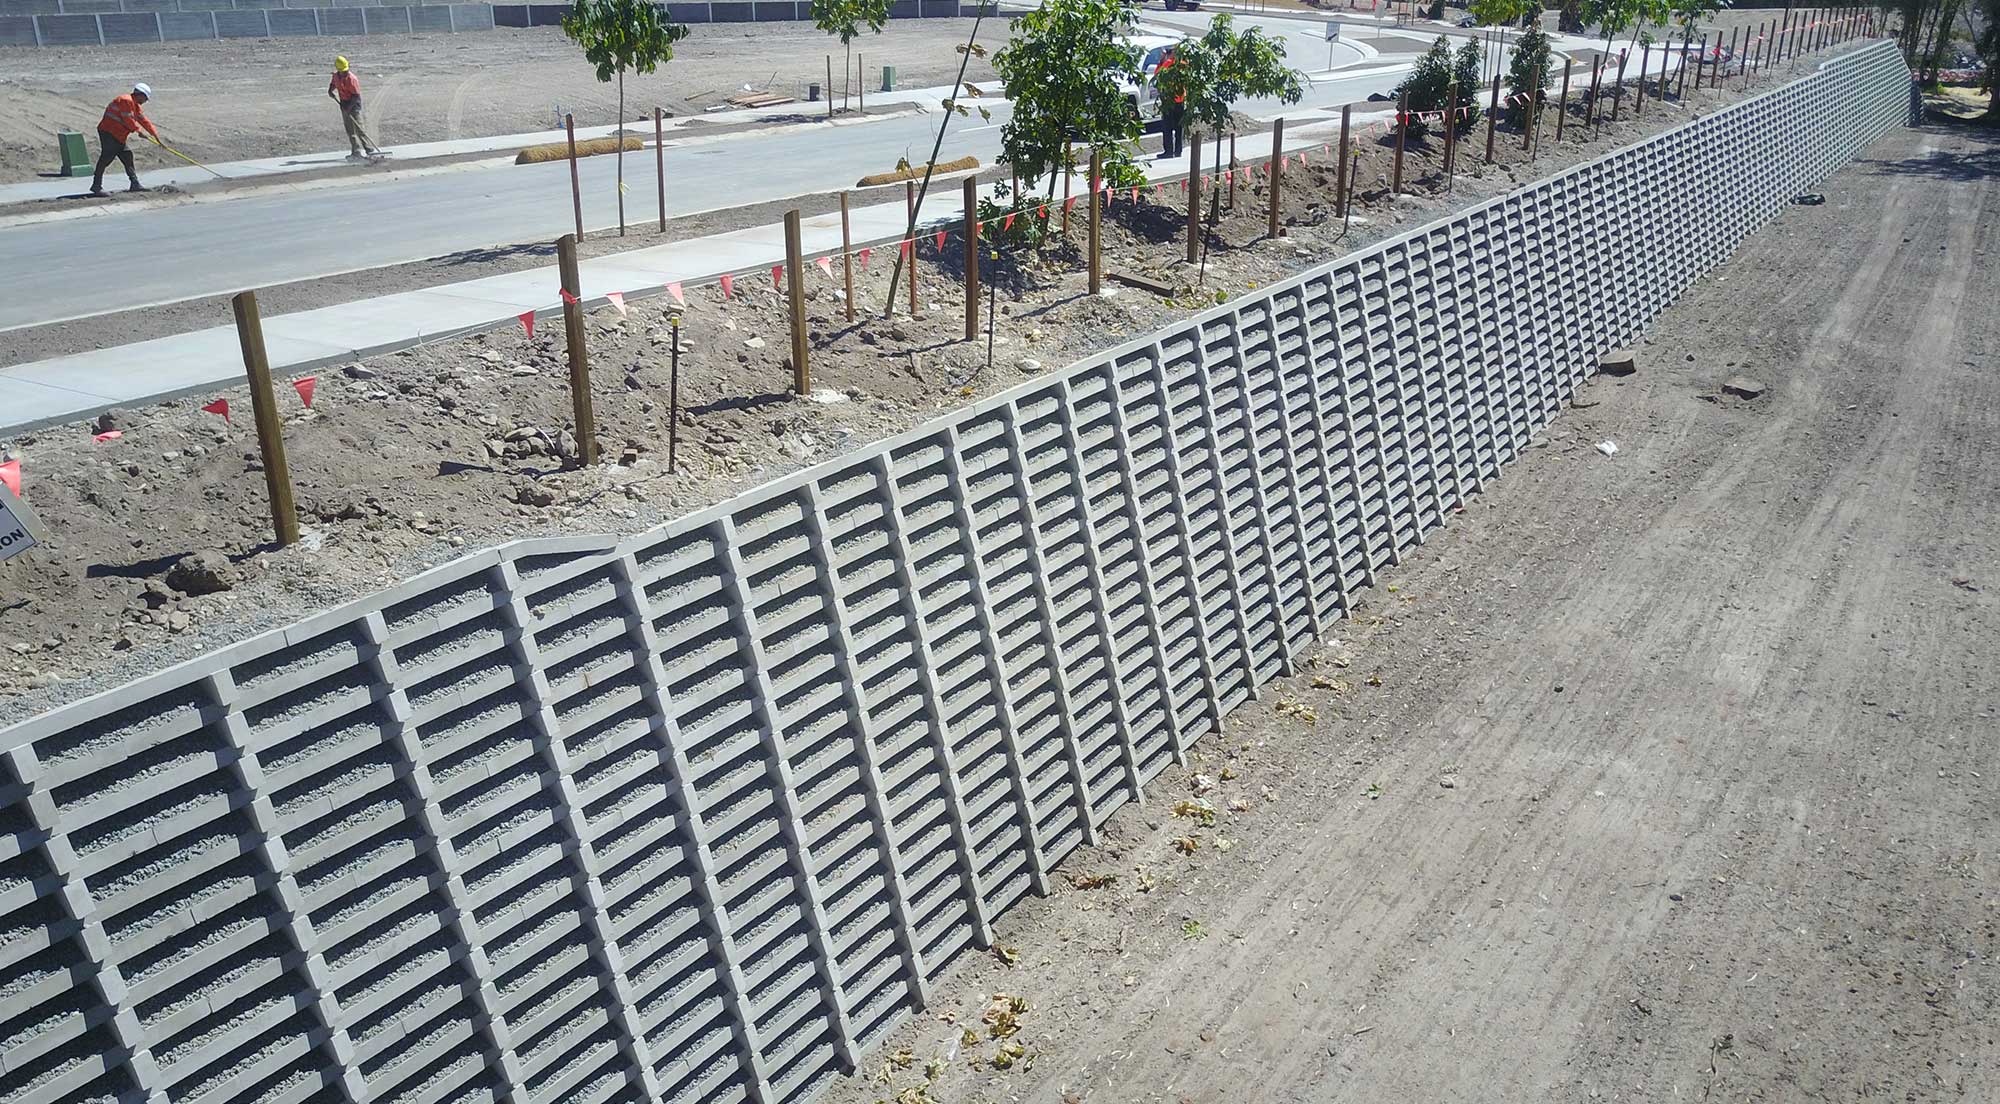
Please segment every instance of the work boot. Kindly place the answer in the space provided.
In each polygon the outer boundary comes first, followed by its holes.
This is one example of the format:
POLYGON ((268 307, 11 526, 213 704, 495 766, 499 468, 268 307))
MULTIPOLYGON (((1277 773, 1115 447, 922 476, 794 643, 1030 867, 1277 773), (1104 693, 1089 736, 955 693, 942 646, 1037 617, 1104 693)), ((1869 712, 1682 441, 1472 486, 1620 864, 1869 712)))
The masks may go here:
POLYGON ((141 184, 137 179, 132 179, 127 189, 128 193, 137 193, 146 192, 151 189, 141 184))

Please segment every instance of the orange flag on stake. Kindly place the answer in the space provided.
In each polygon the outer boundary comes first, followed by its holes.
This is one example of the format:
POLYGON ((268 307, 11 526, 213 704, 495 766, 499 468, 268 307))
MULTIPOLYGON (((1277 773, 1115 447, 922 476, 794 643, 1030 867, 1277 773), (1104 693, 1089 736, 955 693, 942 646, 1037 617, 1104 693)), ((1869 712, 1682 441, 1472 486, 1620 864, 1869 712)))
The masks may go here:
POLYGON ((219 415, 228 423, 231 421, 228 401, 225 397, 214 401, 200 408, 204 412, 219 415))
POLYGON ((110 441, 114 441, 122 438, 122 431, 116 430, 110 430, 102 433, 93 434, 92 441, 101 443, 110 441))
POLYGON ((527 338, 532 339, 534 335, 535 321, 535 311, 531 309, 516 316, 523 326, 527 338))
POLYGON ((574 305, 580 302, 578 297, 569 292, 566 288, 559 288, 559 295, 562 302, 566 304, 574 305))
POLYGON ((676 282, 667 285, 667 290, 676 303, 680 305, 685 306, 684 292, 680 283, 676 282))
POLYGON ((622 317, 627 315, 624 299, 624 293, 614 291, 606 293, 606 298, 622 317))
POLYGON ((864 247, 860 249, 858 254, 860 262, 864 270, 868 269, 872 255, 872 248, 864 247))
POLYGON ((825 256, 817 258, 816 263, 819 268, 830 277, 832 275, 831 270, 830 259, 825 256))
POLYGON ((1010 229, 1015 217, 1014 212, 1009 212, 1003 220, 1002 229, 1003 233, 1010 229))
POLYGON ((316 386, 316 376, 307 376, 292 381, 292 385, 306 408, 311 409, 316 386))
POLYGON ((781 263, 772 266, 771 272, 774 287, 782 291, 783 283, 784 267, 781 263))
POLYGON ((733 292, 733 276, 729 274, 724 274, 719 277, 719 284, 724 298, 727 299, 731 297, 733 292))
POLYGON ((935 234, 935 247, 939 252, 943 251, 946 238, 946 232, 941 230, 935 234))
POLYGON ((19 460, 12 460, 0 465, 0 483, 4 483, 16 497, 21 497, 21 465, 19 460))

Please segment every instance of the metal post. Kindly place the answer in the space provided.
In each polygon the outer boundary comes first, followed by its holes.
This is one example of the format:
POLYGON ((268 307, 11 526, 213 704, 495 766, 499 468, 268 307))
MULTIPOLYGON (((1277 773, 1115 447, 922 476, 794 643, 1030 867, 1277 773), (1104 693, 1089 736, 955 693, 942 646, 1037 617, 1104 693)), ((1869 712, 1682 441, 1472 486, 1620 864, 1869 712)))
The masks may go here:
POLYGON ((826 57, 826 89, 825 93, 827 104, 827 116, 830 121, 835 115, 834 102, 831 92, 831 58, 829 53, 826 57))
POLYGON ((811 391, 811 378, 809 369, 804 300, 800 213, 797 208, 786 212, 784 220, 791 355, 794 377, 794 393, 808 396, 811 391))
POLYGON ((1229 135, 1229 169, 1226 174, 1226 182, 1228 189, 1227 208, 1233 212, 1240 174, 1236 148, 1236 134, 1233 129, 1229 135))
POLYGON ((246 291, 233 296, 232 305, 246 374, 249 384, 258 443, 270 504, 276 542, 281 546, 288 546, 299 541, 299 528, 282 431, 255 293, 246 291))
POLYGON ((1490 166, 1494 161, 1495 132, 1497 121, 1497 111, 1501 76, 1497 68, 1492 78, 1489 105, 1488 124, 1486 140, 1485 162, 1490 166))
POLYGON ((654 112, 656 135, 656 174, 658 186, 658 207, 659 229, 663 235, 666 231, 663 129, 663 112, 657 105, 654 112))
POLYGON ((564 113, 564 123, 567 137, 574 210, 575 240, 580 241, 584 239, 584 233, 581 213, 580 190, 580 182, 574 133, 573 113, 564 113))
POLYGON ((865 89, 866 85, 864 55, 856 54, 856 82, 858 105, 859 112, 865 115, 865 89))
POLYGON ((1342 114, 1336 186, 1337 206, 1337 217, 1346 218, 1348 214, 1349 200, 1348 195, 1351 105, 1343 105, 1342 114))
MULTIPOLYGON (((1283 168, 1283 143, 1284 119, 1281 117, 1274 121, 1272 136, 1272 149, 1267 169, 1269 196, 1269 211, 1267 236, 1274 239, 1281 235, 1281 191, 1283 168)), ((1345 157, 1347 110, 1344 106, 1341 151, 1345 157)), ((1344 210, 1344 201, 1340 201, 1337 194, 1337 204, 1344 210)))
POLYGON ((845 290, 845 318, 850 323, 855 320, 855 298, 852 265, 852 252, 848 194, 844 189, 840 194, 840 207, 842 234, 842 261, 845 290))
POLYGON ((1188 204, 1188 231, 1186 249, 1186 261, 1192 265, 1198 261, 1201 230, 1199 205, 1201 188, 1201 159, 1202 135, 1196 130, 1190 134, 1189 153, 1189 174, 1187 180, 1188 204))
POLYGON ((566 235, 557 242, 560 282, 563 290, 562 311, 566 337, 573 411, 578 449, 577 456, 580 466, 589 467, 597 462, 596 440, 586 341, 576 249, 576 238, 566 235))
MULTIPOLYGON (((1702 76, 1701 66, 1706 61, 1708 54, 1708 34, 1704 33, 1699 53, 1696 56, 1696 61, 1694 66, 1695 84, 1695 91, 1699 92, 1701 88, 1702 76)), ((1685 77, 1683 77, 1683 87, 1685 84, 1685 77)))
POLYGON ((1399 96, 1397 117, 1396 138, 1394 153, 1391 196, 1400 195, 1402 190, 1403 167, 1406 131, 1407 131, 1408 96, 1406 92, 1399 96))
POLYGON ((965 283, 966 341, 972 341, 977 339, 979 320, 979 278, 977 188, 977 177, 968 176, 963 182, 965 283))
POLYGON ((1559 100, 1556 127, 1555 139, 1559 144, 1562 140, 1566 122, 1567 100, 1571 79, 1573 64, 1573 59, 1566 62, 1562 80, 1561 93, 1559 100))
POLYGON ((1102 208, 1101 152, 1093 147, 1090 158, 1089 173, 1090 188, 1089 217, 1087 236, 1087 281, 1088 293, 1093 296, 1101 292, 1101 253, 1100 248, 1102 208))
POLYGON ((1741 32, 1741 28, 1732 28, 1731 39, 1726 62, 1719 57, 1713 81, 1710 83, 1719 90, 1722 86, 1723 79, 1727 76, 1727 68, 1734 64, 1738 56, 1737 40, 1741 32))
MULTIPOLYGON (((918 313, 917 268, 916 261, 917 243, 914 233, 910 240, 908 293, 910 314, 914 319, 918 313)), ((909 225, 914 226, 915 218, 915 185, 913 181, 906 181, 906 202, 909 225)))

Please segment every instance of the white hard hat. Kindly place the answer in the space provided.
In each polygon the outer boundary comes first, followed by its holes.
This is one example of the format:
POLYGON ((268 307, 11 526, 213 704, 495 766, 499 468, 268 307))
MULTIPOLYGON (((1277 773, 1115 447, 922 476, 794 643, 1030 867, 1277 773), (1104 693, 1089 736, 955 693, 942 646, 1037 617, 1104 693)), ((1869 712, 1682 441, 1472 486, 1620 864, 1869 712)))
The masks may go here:
POLYGON ((134 84, 133 91, 136 94, 143 95, 151 99, 153 94, 149 86, 143 82, 139 82, 134 84))

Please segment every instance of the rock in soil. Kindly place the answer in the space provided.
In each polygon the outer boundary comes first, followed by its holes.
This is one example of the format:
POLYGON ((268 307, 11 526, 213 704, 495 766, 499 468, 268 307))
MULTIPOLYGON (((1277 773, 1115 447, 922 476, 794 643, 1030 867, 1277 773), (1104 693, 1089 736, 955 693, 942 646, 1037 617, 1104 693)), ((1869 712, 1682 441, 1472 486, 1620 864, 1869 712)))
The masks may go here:
POLYGON ((1765 383, 1749 377, 1737 376, 1728 380, 1721 386, 1724 393, 1745 399, 1755 399, 1765 391, 1765 383))
POLYGON ((1618 377, 1630 376, 1636 373, 1636 360, 1633 352, 1628 349, 1618 349, 1603 355, 1600 364, 1600 372, 1606 375, 1618 377))
POLYGON ((165 581, 168 586, 187 595, 196 596, 228 591, 238 583, 239 576, 234 566, 221 553, 211 550, 202 550, 181 558, 167 572, 165 581))

